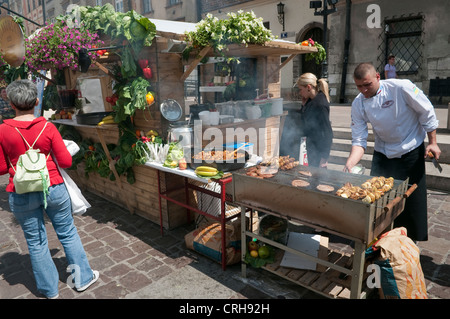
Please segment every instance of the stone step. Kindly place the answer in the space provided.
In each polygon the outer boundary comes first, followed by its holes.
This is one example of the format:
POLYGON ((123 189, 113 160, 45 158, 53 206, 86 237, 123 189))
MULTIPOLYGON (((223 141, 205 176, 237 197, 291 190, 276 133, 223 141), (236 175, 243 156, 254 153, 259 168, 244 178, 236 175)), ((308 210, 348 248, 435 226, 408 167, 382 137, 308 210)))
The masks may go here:
MULTIPOLYGON (((332 149, 339 150, 346 150, 350 151, 351 147, 351 128, 333 127, 333 132, 334 136, 332 149)), ((446 133, 438 132, 437 137, 438 144, 441 150, 440 163, 443 164, 450 164, 450 134, 446 133)), ((373 145, 374 140, 373 133, 370 129, 369 131, 368 142, 368 147, 365 153, 373 153, 373 145)), ((428 143, 428 138, 426 138, 424 143, 428 143)))
MULTIPOLYGON (((350 152, 352 146, 351 139, 333 138, 332 150, 350 152)), ((369 154, 373 154, 374 146, 374 142, 367 142, 367 147, 365 151, 365 153, 369 154)))

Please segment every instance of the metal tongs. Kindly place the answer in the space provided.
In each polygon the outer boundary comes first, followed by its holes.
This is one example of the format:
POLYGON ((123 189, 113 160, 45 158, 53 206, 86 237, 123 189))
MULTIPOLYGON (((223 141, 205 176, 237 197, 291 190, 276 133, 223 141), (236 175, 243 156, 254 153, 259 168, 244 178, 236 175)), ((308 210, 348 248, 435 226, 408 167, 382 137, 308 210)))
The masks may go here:
POLYGON ((428 152, 428 154, 427 154, 431 159, 431 160, 436 168, 438 169, 441 174, 443 169, 440 165, 437 160, 432 153, 433 152, 428 152))

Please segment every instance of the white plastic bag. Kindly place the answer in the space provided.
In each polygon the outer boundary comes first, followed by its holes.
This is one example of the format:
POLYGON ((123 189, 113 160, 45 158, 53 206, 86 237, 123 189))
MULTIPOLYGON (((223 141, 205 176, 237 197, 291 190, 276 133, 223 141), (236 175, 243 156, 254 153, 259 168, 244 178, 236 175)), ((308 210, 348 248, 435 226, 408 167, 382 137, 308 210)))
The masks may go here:
POLYGON ((68 150, 71 156, 74 156, 80 149, 77 143, 73 142, 75 141, 67 140, 63 139, 64 144, 65 142, 66 147, 68 150))
POLYGON ((58 168, 63 178, 68 192, 71 199, 72 209, 72 214, 84 214, 88 208, 92 207, 83 195, 82 195, 81 191, 76 184, 66 172, 65 170, 61 169, 58 164, 58 168))
MULTIPOLYGON (((54 158, 55 163, 56 163, 60 173, 64 180, 64 183, 71 199, 72 209, 72 214, 84 214, 88 208, 92 207, 83 195, 82 195, 81 191, 76 184, 67 173, 64 169, 61 169, 55 158, 54 158)), ((71 156, 75 155, 80 149, 78 145, 74 142, 70 140, 63 140, 71 156)))

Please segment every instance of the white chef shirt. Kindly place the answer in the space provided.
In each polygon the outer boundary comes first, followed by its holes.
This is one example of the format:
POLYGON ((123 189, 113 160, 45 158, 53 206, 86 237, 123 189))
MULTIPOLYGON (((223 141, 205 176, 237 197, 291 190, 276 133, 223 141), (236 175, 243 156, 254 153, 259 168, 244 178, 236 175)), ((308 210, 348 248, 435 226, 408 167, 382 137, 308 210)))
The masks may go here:
POLYGON ((367 123, 371 123, 375 138, 374 149, 390 158, 398 158, 407 153, 420 146, 425 139, 426 133, 437 129, 438 125, 438 121, 432 104, 422 91, 409 80, 399 79, 380 80, 380 87, 376 95, 370 98, 365 98, 360 92, 353 102, 351 111, 352 145, 367 147, 368 128, 367 123))

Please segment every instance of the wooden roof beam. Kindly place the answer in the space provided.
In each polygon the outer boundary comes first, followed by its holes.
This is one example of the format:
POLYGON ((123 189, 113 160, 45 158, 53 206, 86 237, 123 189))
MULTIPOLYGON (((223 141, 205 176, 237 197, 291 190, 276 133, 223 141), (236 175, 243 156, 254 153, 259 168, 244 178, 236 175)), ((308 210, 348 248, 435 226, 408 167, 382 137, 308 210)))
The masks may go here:
POLYGON ((187 78, 197 66, 200 61, 206 56, 211 49, 211 46, 207 46, 203 48, 198 55, 191 63, 186 71, 185 71, 180 79, 180 80, 184 82, 187 78))

